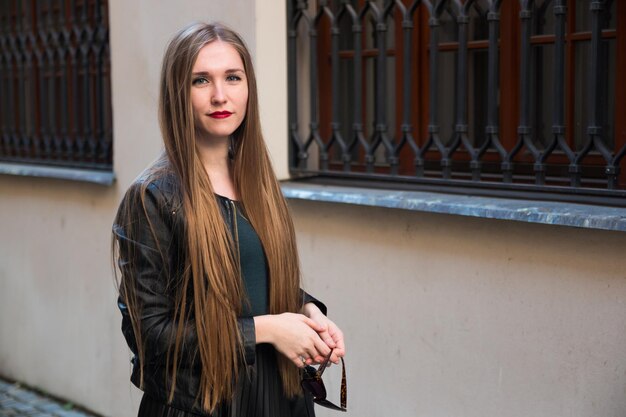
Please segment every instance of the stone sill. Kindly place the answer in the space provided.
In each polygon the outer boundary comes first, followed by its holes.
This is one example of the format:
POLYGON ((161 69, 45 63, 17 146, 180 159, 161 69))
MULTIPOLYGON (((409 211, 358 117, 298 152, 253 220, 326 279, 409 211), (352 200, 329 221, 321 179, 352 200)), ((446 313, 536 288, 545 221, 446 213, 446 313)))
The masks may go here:
POLYGON ((286 198, 392 208, 416 211, 438 213, 545 224, 616 231, 626 231, 626 208, 570 203, 470 196, 430 192, 386 190, 305 183, 292 181, 281 182, 282 191, 286 198))
POLYGON ((52 167, 44 166, 22 164, 0 163, 0 174, 20 176, 50 178, 92 183, 108 186, 112 185, 115 180, 115 174, 112 172, 71 168, 52 167))

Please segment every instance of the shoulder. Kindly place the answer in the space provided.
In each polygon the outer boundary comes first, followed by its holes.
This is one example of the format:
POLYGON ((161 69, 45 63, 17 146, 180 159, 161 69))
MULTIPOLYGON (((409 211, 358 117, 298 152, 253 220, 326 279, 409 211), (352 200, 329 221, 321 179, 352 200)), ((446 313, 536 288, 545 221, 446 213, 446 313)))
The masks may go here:
POLYGON ((142 174, 130 185, 125 198, 135 202, 142 202, 143 207, 147 204, 152 204, 158 207, 169 211, 178 210, 182 204, 182 200, 180 188, 180 182, 174 172, 165 172, 142 174))
POLYGON ((113 232, 118 238, 125 237, 135 241, 148 226, 152 232, 169 233, 179 229, 181 217, 179 213, 182 206, 178 183, 174 174, 164 173, 149 174, 143 173, 130 185, 120 203, 113 225, 113 232))

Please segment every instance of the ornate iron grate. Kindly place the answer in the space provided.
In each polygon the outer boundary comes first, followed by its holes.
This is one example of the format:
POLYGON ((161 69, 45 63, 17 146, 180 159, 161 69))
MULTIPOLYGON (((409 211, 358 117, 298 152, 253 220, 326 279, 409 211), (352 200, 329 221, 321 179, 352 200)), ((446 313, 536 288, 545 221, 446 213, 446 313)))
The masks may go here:
POLYGON ((108 17, 107 1, 81 0, 23 0, 6 0, 0 2, 0 161, 112 171, 112 130, 108 17))
POLYGON ((626 23, 626 5, 616 1, 531 0, 444 0, 312 1, 288 0, 289 108, 290 168, 294 176, 394 188, 424 188, 457 192, 590 202, 626 206, 626 178, 624 170, 626 147, 626 108, 622 95, 626 90, 626 37, 622 29, 626 23))

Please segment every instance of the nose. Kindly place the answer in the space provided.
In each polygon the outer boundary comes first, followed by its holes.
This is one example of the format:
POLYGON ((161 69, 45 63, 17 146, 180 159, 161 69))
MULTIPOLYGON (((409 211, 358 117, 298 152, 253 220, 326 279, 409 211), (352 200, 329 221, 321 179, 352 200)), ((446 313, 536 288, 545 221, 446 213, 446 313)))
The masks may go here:
POLYGON ((216 83, 215 82, 213 92, 212 90, 211 103, 214 105, 220 105, 225 103, 226 101, 226 97, 224 91, 224 86, 220 83, 216 83))

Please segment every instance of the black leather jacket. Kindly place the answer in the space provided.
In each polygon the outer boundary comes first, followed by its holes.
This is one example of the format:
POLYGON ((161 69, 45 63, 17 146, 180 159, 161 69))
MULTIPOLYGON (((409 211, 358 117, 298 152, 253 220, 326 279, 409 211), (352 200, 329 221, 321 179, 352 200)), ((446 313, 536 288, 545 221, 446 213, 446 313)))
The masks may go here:
MULTIPOLYGON (((127 274, 135 274, 135 293, 142 307, 140 321, 145 359, 143 387, 140 387, 140 366, 136 340, 125 300, 118 298, 118 306, 122 314, 122 332, 134 356, 131 361, 133 365, 131 380, 134 384, 155 399, 166 403, 169 393, 169 380, 166 370, 168 349, 175 339, 177 324, 173 321, 174 301, 171 277, 180 277, 184 265, 183 258, 184 220, 182 216, 182 205, 177 182, 173 176, 164 176, 147 184, 143 211, 137 193, 128 192, 120 205, 130 204, 134 214, 140 221, 130 225, 113 224, 113 232, 119 246, 119 263, 122 285, 127 274), (135 240, 128 239, 127 230, 132 227, 135 240), (153 225, 154 233, 150 230, 148 221, 153 225)), ((196 401, 200 380, 200 360, 197 354, 197 340, 193 323, 189 321, 184 337, 177 376, 175 394, 171 406, 179 409, 198 412, 196 401)), ((255 366, 257 348, 253 317, 239 317, 238 322, 244 347, 244 362, 249 367, 255 366)), ((234 216, 233 202, 226 198, 217 196, 224 219, 232 232, 234 216)), ((302 303, 313 302, 326 314, 325 305, 302 291, 302 303)), ((140 187, 141 183, 136 183, 130 187, 140 187)))

